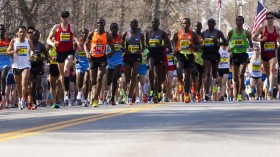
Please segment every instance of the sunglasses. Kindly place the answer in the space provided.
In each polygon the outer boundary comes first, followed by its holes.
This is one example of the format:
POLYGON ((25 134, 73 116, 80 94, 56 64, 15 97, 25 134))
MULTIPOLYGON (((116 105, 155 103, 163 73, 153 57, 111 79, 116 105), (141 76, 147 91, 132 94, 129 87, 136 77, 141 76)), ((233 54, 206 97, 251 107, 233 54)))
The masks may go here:
POLYGON ((254 51, 259 51, 261 49, 254 49, 254 51))
POLYGON ((33 34, 33 32, 28 32, 28 34, 33 34))
POLYGON ((274 19, 274 17, 266 17, 267 20, 272 19, 274 19))
POLYGON ((60 16, 63 18, 68 18, 68 16, 60 16))

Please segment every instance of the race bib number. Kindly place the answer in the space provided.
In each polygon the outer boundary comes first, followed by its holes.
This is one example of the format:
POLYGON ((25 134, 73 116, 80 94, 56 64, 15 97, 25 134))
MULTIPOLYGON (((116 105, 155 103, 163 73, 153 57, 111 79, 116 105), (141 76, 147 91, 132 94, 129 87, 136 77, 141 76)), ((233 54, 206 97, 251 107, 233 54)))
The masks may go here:
POLYGON ((131 53, 133 53, 140 50, 140 49, 139 45, 130 45, 129 44, 128 49, 131 53))
POLYGON ((267 51, 275 50, 276 46, 274 42, 265 42, 264 45, 264 50, 267 51))
POLYGON ((244 40, 242 39, 235 39, 234 41, 234 45, 237 47, 243 47, 244 45, 244 40))
POLYGON ((101 44, 95 44, 94 46, 93 44, 93 49, 95 54, 104 54, 104 53, 106 49, 105 45, 101 44))
POLYGON ((205 38, 204 40, 204 44, 206 47, 213 46, 214 46, 214 42, 213 38, 205 38))
POLYGON ((261 70, 261 66, 259 65, 252 65, 253 72, 254 71, 260 71, 261 70))
POLYGON ((221 58, 220 60, 220 64, 228 64, 228 58, 221 58))
POLYGON ((19 56, 27 56, 28 50, 27 52, 27 47, 16 47, 19 48, 18 55, 19 56))
POLYGON ((190 44, 190 41, 188 40, 180 40, 180 45, 181 49, 188 49, 190 44))
POLYGON ((61 32, 60 35, 60 42, 70 42, 70 33, 66 32, 61 32))
POLYGON ((78 53, 79 56, 82 57, 86 57, 86 52, 84 50, 80 50, 78 53))
POLYGON ((149 42, 150 47, 155 47, 157 46, 155 45, 160 43, 159 39, 150 39, 149 42))
POLYGON ((173 56, 169 55, 168 57, 167 55, 168 62, 168 66, 170 66, 174 65, 173 58, 173 56))
POLYGON ((7 47, 0 47, 0 55, 6 55, 7 49, 7 47))
POLYGON ((114 44, 114 48, 116 51, 120 50, 120 44, 114 44))

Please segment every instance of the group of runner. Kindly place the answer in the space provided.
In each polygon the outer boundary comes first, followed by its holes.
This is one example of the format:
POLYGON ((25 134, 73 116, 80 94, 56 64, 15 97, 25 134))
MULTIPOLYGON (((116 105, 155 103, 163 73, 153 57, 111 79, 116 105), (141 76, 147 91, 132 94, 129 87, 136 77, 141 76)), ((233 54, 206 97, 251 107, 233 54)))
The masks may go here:
POLYGON ((276 52, 280 52, 277 42, 279 41, 279 28, 274 25, 274 15, 271 11, 266 14, 267 25, 259 28, 254 35, 243 29, 244 17, 236 16, 236 28, 229 31, 226 38, 222 32, 215 28, 216 23, 214 19, 207 20, 208 29, 202 32, 202 23, 196 21, 194 31, 190 29, 192 19, 184 18, 181 23, 182 28, 171 36, 170 30, 164 31, 159 28, 160 20, 154 17, 151 22, 151 27, 146 27, 143 32, 139 27, 136 19, 131 20, 129 29, 121 35, 117 23, 111 23, 109 32, 105 31, 106 21, 102 18, 98 19, 95 28, 90 32, 86 27, 78 31, 75 25, 69 23, 69 12, 64 10, 61 14, 61 23, 53 26, 47 39, 47 47, 39 41, 40 31, 32 27, 18 26, 16 37, 10 40, 5 36, 5 26, 0 24, 0 43, 1 93, 1 108, 18 106, 22 110, 26 105, 29 110, 35 110, 41 102, 51 104, 52 108, 58 108, 62 105, 79 105, 97 107, 102 104, 107 103, 113 105, 124 103, 131 105, 138 102, 149 102, 156 103, 161 102, 182 101, 186 103, 206 101, 241 101, 246 99, 244 92, 250 100, 261 100, 276 97, 278 86, 278 79, 275 72, 275 68, 277 63, 276 52), (250 58, 247 52, 251 47, 255 52, 250 58), (260 44, 253 45, 252 39, 260 44))

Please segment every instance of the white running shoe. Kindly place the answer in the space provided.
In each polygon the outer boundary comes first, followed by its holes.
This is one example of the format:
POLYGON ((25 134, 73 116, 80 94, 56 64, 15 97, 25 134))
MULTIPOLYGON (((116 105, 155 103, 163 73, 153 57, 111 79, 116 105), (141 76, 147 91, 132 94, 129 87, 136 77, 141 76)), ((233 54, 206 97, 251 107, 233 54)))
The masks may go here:
POLYGON ((78 101, 81 101, 82 99, 82 91, 78 91, 77 98, 78 101))

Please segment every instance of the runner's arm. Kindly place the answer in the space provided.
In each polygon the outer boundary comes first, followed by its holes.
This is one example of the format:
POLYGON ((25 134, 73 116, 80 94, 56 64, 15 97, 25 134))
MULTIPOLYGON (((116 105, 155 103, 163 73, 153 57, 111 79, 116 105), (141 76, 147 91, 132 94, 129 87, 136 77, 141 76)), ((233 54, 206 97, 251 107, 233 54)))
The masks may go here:
POLYGON ((53 40, 51 39, 56 35, 57 31, 57 29, 58 25, 55 25, 52 29, 47 39, 47 44, 52 45, 50 46, 56 47, 58 44, 57 40, 56 42, 51 41, 53 40))
POLYGON ((252 37, 251 33, 250 32, 246 30, 246 34, 249 44, 250 48, 253 48, 252 37))
POLYGON ((12 39, 7 50, 6 55, 11 56, 15 53, 18 53, 18 50, 14 50, 14 46, 13 48, 14 43, 14 39, 12 39))
POLYGON ((90 32, 84 44, 84 49, 88 57, 89 55, 90 57, 90 50, 87 49, 87 44, 90 43, 91 40, 94 32, 90 32))
POLYGON ((262 34, 263 27, 260 27, 253 35, 253 41, 260 42, 264 41, 266 40, 262 40, 265 38, 260 39, 262 38, 258 38, 258 36, 262 34))

